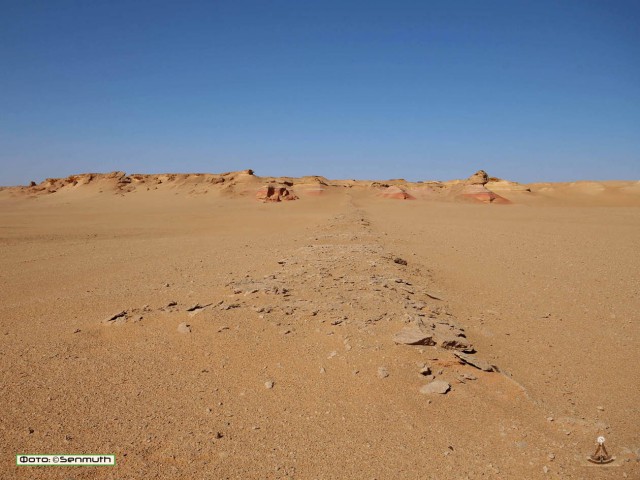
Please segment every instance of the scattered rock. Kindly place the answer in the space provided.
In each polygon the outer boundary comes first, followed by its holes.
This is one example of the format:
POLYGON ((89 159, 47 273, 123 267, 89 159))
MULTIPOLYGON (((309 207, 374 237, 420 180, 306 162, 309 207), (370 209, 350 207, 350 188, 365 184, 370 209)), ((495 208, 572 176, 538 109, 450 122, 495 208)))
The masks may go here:
POLYGON ((430 367, 426 365, 421 368, 420 367, 419 373, 424 376, 431 375, 432 371, 430 367))
POLYGON ((175 301, 170 301, 167 305, 167 307, 172 307, 177 305, 177 302, 175 301))
POLYGON ((407 261, 399 257, 395 257, 393 260, 394 263, 402 265, 406 265, 408 264, 407 261))
POLYGON ((425 333, 417 327, 405 327, 394 335, 393 339, 396 344, 413 345, 435 345, 432 335, 425 333))
POLYGON ((177 330, 179 333, 186 334, 191 333, 191 326, 185 322, 183 322, 178 325, 177 330))
POLYGON ((425 394, 446 394, 451 388, 450 384, 445 381, 439 380, 435 380, 427 384, 420 388, 420 393, 425 394))
POLYGON ((273 381, 270 380, 265 382, 265 388, 270 389, 272 389, 273 388, 275 384, 274 381, 273 381))
POLYGON ((379 367, 377 373, 378 378, 383 379, 388 377, 389 375, 389 374, 388 370, 384 367, 379 367))
POLYGON ((479 358, 474 355, 467 354, 460 352, 454 352, 454 355, 460 359, 463 362, 470 365, 483 371, 490 372, 495 371, 494 366, 483 360, 479 358))

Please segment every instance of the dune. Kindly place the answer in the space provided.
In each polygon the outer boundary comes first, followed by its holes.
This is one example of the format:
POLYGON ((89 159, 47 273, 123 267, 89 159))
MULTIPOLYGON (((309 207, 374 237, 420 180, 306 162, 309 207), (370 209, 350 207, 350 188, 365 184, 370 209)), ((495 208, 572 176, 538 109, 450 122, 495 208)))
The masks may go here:
POLYGON ((640 478, 640 449, 637 364, 640 360, 637 273, 640 269, 640 189, 638 181, 519 184, 478 172, 465 179, 447 181, 367 180, 257 176, 251 169, 237 172, 164 174, 89 173, 0 188, 0 319, 2 379, 0 449, 11 457, 0 467, 0 478, 27 478, 11 456, 20 452, 116 454, 114 469, 30 469, 29 478, 415 478, 640 478), (614 461, 602 466, 586 461, 601 434, 614 461))

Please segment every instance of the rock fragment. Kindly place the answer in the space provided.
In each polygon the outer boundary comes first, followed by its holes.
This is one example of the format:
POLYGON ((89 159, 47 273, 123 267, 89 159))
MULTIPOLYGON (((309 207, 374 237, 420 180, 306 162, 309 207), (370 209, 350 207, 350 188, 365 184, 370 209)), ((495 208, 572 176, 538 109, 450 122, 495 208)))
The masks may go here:
POLYGON ((460 359, 463 362, 470 365, 483 371, 490 372, 495 370, 494 366, 483 360, 479 358, 474 355, 467 354, 460 352, 454 352, 454 355, 460 359))
POLYGON ((420 388, 420 393, 425 394, 445 394, 449 391, 451 387, 449 383, 445 381, 439 380, 435 380, 420 388))
POLYGON ((388 377, 389 375, 389 374, 388 370, 384 367, 379 367, 377 373, 378 378, 383 379, 388 377))
POLYGON ((127 315, 127 311, 125 310, 123 310, 105 319, 103 322, 104 323, 114 322, 115 321, 126 316, 127 315))
POLYGON ((395 257, 393 260, 394 263, 401 265, 406 265, 408 264, 407 261, 399 257, 395 257))
POLYGON ((209 305, 202 305, 198 303, 196 303, 186 309, 187 312, 194 312, 194 311, 202 309, 208 306, 209 305))
POLYGON ((405 327, 394 335, 393 339, 396 344, 413 345, 435 345, 432 335, 424 332, 417 327, 405 327))

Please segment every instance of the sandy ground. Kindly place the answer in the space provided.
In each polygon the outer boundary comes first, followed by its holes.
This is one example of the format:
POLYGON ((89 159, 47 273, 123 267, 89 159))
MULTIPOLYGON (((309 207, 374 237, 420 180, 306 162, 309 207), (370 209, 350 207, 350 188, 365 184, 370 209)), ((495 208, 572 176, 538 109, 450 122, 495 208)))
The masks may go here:
POLYGON ((136 192, 129 194, 63 192, 32 198, 0 194, 0 442, 2 479, 211 479, 215 478, 430 479, 640 478, 640 315, 640 207, 617 196, 609 202, 551 201, 492 205, 384 199, 360 188, 345 188, 291 202, 259 203, 252 197, 180 194, 178 190, 136 192), (395 344, 394 334, 417 323, 464 330, 478 357, 496 366, 499 371, 485 372, 459 361, 451 348, 395 344), (114 453, 117 467, 15 467, 17 453, 114 453), (586 460, 600 434, 616 460, 608 466, 590 466, 586 460), (444 380, 451 386, 447 394, 424 394, 419 389, 433 380, 444 380))

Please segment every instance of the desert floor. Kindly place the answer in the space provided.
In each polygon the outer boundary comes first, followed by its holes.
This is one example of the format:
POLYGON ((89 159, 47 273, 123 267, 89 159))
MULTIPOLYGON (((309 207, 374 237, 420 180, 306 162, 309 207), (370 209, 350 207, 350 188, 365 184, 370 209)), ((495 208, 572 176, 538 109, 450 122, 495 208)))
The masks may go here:
POLYGON ((63 193, 35 198, 0 197, 0 479, 244 479, 253 478, 346 479, 433 479, 640 478, 640 208, 631 206, 487 205, 381 199, 357 189, 273 204, 216 195, 181 195, 171 191, 77 196, 63 193), (450 349, 395 344, 392 336, 413 320, 417 309, 426 320, 461 325, 479 357, 497 366, 500 372, 485 372, 458 361, 450 349), (15 467, 17 453, 114 453, 117 467, 15 467), (594 452, 598 434, 617 460, 608 466, 590 466, 585 457, 594 452), (423 394, 425 366, 452 386, 448 394, 423 394))

